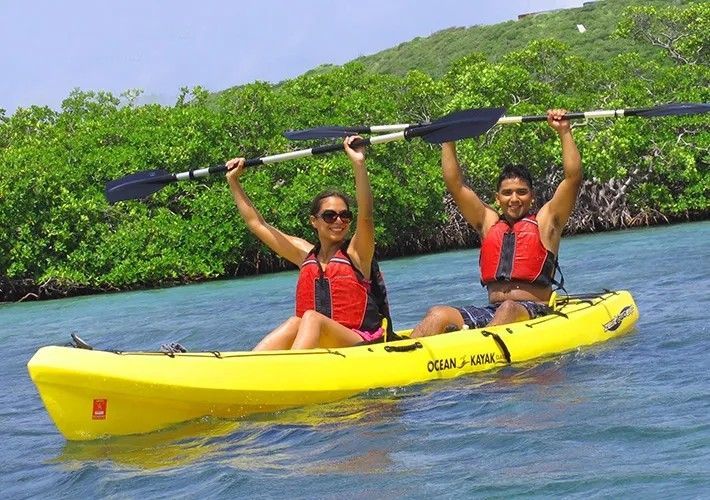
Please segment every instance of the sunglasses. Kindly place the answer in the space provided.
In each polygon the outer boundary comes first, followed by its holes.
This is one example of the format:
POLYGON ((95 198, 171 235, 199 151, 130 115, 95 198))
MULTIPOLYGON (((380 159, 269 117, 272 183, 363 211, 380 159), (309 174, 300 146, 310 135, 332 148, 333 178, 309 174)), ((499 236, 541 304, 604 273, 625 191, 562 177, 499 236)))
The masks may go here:
POLYGON ((353 215, 352 211, 348 210, 343 210, 339 212, 332 210, 325 210, 317 216, 321 218, 328 224, 334 223, 337 220, 338 216, 343 223, 348 223, 352 221, 353 215))

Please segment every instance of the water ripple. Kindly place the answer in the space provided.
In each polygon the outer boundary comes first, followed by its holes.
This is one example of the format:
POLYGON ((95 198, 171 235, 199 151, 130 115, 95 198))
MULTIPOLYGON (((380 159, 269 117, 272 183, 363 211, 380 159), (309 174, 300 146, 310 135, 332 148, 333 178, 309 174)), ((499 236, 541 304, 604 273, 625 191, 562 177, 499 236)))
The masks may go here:
MULTIPOLYGON (((642 314, 636 332, 620 339, 527 365, 518 365, 493 372, 401 388, 373 390, 344 401, 230 421, 205 418, 146 435, 67 444, 57 433, 28 377, 25 364, 39 345, 67 343, 69 332, 76 331, 101 348, 155 349, 164 342, 179 341, 192 349, 248 349, 273 325, 291 315, 294 273, 159 290, 0 306, 0 338, 4 346, 0 373, 7 388, 0 393, 0 492, 7 498, 67 497, 170 498, 300 498, 465 497, 506 498, 514 496, 581 498, 705 498, 710 480, 710 394, 708 390, 710 299, 695 292, 710 289, 710 274, 699 263, 708 262, 708 247, 697 242, 710 240, 710 222, 568 238, 564 239, 561 260, 572 292, 604 288, 631 288, 642 314), (221 306, 223 296, 238 297, 242 307, 226 315, 221 306), (699 270, 694 291, 683 278, 686 269, 699 270), (168 310, 187 311, 178 315, 164 313, 168 310)), ((474 274, 477 250, 386 261, 383 266, 389 282, 394 317, 400 326, 412 325, 432 303, 467 303, 485 300, 474 274)))

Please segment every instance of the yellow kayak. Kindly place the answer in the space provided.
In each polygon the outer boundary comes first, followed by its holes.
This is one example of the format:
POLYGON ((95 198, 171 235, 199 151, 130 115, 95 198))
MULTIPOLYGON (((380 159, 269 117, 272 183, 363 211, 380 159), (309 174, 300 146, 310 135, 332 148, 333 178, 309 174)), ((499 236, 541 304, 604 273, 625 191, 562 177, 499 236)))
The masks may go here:
POLYGON ((344 348, 261 352, 195 352, 181 353, 143 352, 114 352, 55 346, 41 347, 28 363, 28 370, 48 412, 61 433, 69 440, 88 440, 109 436, 145 433, 204 416, 231 418, 338 400, 372 389, 402 386, 489 370, 569 351, 579 347, 605 341, 629 332, 638 319, 638 311, 630 292, 618 291, 592 295, 553 298, 554 314, 513 324, 449 333, 437 336, 344 348))

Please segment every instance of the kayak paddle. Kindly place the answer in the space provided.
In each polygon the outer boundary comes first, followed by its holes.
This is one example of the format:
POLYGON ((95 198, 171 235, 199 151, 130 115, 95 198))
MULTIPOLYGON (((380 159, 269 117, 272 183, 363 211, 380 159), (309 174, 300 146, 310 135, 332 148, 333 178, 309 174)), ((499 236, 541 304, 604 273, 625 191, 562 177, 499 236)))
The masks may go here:
MULTIPOLYGON (((352 146, 380 144, 404 139, 409 140, 416 137, 420 137, 427 142, 434 143, 448 142, 479 135, 485 132, 498 122, 500 118, 505 112, 505 108, 480 108, 465 110, 453 113, 431 123, 407 127, 402 130, 393 133, 375 136, 354 142, 352 146)), ((163 169, 138 172, 107 183, 105 189, 105 195, 110 204, 124 200, 144 198, 158 191, 172 182, 199 178, 226 171, 226 164, 173 174, 163 169)), ((299 158, 343 150, 343 144, 336 143, 246 160, 245 166, 249 167, 258 165, 276 163, 299 158)))
MULTIPOLYGON (((647 118, 662 116, 678 116, 704 113, 710 111, 710 104, 704 103, 672 103, 659 106, 646 108, 637 108, 566 113, 565 119, 574 119, 613 118, 632 116, 638 116, 647 118)), ((380 125, 374 126, 350 126, 346 127, 334 126, 324 126, 307 129, 286 131, 283 135, 290 140, 304 140, 343 137, 354 134, 388 132, 404 130, 410 128, 425 127, 438 122, 432 123, 380 125)), ((501 125, 508 124, 547 121, 547 115, 533 115, 529 116, 504 116, 499 119, 496 124, 501 125)))

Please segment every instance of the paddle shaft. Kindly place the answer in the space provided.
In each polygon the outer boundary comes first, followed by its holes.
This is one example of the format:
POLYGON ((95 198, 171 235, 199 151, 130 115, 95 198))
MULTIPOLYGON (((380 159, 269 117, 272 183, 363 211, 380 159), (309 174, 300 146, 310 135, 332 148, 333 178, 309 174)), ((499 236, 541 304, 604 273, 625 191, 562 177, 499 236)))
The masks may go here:
MULTIPOLYGON (((566 120, 581 119, 616 118, 620 117, 637 115, 647 109, 645 108, 637 109, 600 110, 595 111, 566 113, 562 118, 566 120)), ((529 115, 527 116, 519 116, 503 117, 498 121, 498 125, 522 123, 547 121, 547 115, 529 115)))
MULTIPOLYGON (((353 142, 352 147, 381 144, 413 137, 404 130, 421 125, 419 124, 395 124, 391 125, 365 126, 348 128, 358 133, 373 133, 387 131, 392 133, 374 136, 353 142)), ((334 152, 343 149, 342 144, 335 143, 263 157, 247 159, 244 167, 250 167, 287 161, 295 159, 334 152)), ((226 164, 210 167, 191 170, 166 176, 156 177, 153 182, 165 182, 195 179, 227 171, 226 164)), ((623 116, 631 116, 640 110, 629 109, 631 110, 606 110, 586 112, 570 113, 564 114, 565 119, 618 117, 623 116)), ((501 117, 496 124, 507 124, 546 121, 548 115, 532 115, 528 116, 501 117)))
MULTIPOLYGON (((283 162, 285 161, 343 150, 343 145, 340 143, 335 143, 273 155, 250 159, 246 159, 245 166, 248 167, 283 162)), ((156 178, 155 182, 175 181, 199 178, 226 171, 227 169, 226 165, 219 165, 217 166, 192 170, 174 174, 170 174, 172 179, 164 178, 156 178)), ((393 133, 375 136, 355 141, 351 145, 352 149, 363 145, 370 145, 381 144, 403 139, 409 138, 404 131, 399 131, 393 133)))
MULTIPOLYGON (((647 111, 649 108, 637 108, 633 109, 601 110, 594 111, 566 113, 562 118, 568 120, 583 119, 617 118, 622 117, 635 116, 647 111)), ((414 127, 426 124, 391 124, 393 125, 363 126, 348 127, 348 129, 360 133, 394 132, 403 130, 409 127, 414 127)), ((541 122, 547 120, 547 115, 528 115, 526 116, 503 116, 497 121, 496 125, 503 125, 534 122, 541 122)))
MULTIPOLYGON (((458 111, 430 124, 414 126, 392 133, 373 136, 369 138, 354 141, 350 147, 380 144, 405 139, 420 137, 431 144, 457 140, 467 137, 474 137, 488 130, 504 113, 504 108, 482 108, 458 111)), ((226 171, 226 164, 211 167, 191 170, 174 174, 161 170, 146 171, 128 175, 106 184, 105 195, 110 203, 131 199, 144 198, 160 190, 163 186, 176 181, 195 179, 226 171)), ((340 142, 316 147, 245 160, 248 167, 273 163, 344 150, 344 146, 340 142)), ((353 135, 350 131, 347 135, 353 135)))

